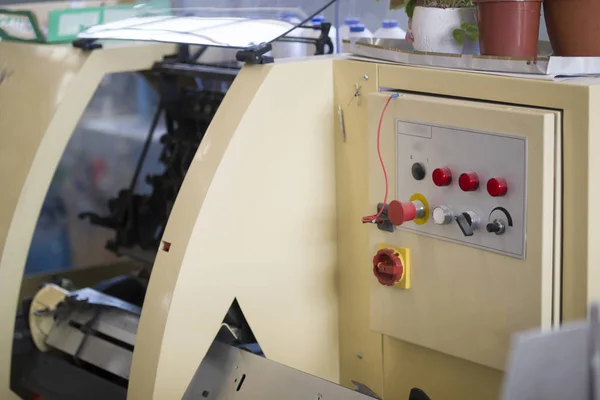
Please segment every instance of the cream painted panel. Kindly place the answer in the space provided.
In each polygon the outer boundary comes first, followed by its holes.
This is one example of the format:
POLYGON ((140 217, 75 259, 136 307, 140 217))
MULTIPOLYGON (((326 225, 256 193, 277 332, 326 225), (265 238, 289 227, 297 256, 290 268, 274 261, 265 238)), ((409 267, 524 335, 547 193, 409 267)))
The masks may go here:
POLYGON ((366 94, 377 91, 377 66, 373 63, 350 61, 335 61, 334 72, 336 102, 334 111, 338 113, 338 107, 342 107, 345 130, 343 135, 338 119, 336 119, 336 170, 338 233, 338 249, 340 309, 339 327, 340 331, 340 368, 341 384, 352 388, 352 379, 361 382, 379 395, 383 395, 383 368, 382 335, 370 329, 369 325, 370 305, 370 280, 372 273, 369 267, 372 255, 367 244, 369 240, 369 230, 360 223, 360 219, 368 208, 368 154, 364 151, 367 147, 368 105, 366 94), (354 98, 357 84, 364 95, 360 98, 354 98))
MULTIPOLYGON (((395 126, 396 118, 438 125, 445 125, 472 130, 526 137, 528 153, 527 254, 525 260, 521 260, 401 230, 390 235, 371 226, 371 248, 374 255, 379 244, 411 248, 411 290, 380 286, 373 277, 371 287, 371 328, 387 335, 497 369, 503 368, 512 333, 536 327, 550 328, 552 321, 552 307, 554 216, 554 170, 555 112, 411 95, 402 95, 390 102, 382 128, 382 148, 388 171, 392 200, 396 192, 395 149, 395 126)), ((370 95, 369 140, 370 201, 373 212, 377 203, 382 201, 384 186, 376 150, 377 127, 383 106, 389 95, 370 95)), ((405 198, 397 199, 405 202, 412 193, 405 193, 405 198)))
POLYGON ((170 252, 160 252, 155 264, 148 295, 153 301, 144 305, 135 353, 129 399, 171 399, 180 398, 213 340, 229 306, 236 297, 248 322, 268 358, 308 373, 334 381, 339 381, 338 300, 336 284, 336 228, 333 125, 333 79, 332 60, 245 67, 227 95, 190 168, 163 239, 171 243, 170 252), (156 372, 155 378, 143 372, 154 368, 156 372), (236 97, 248 102, 234 106, 236 97), (154 352, 159 358, 149 357, 144 352, 154 352))
POLYGON ((2 192, 0 199, 0 292, 0 347, 0 399, 7 400, 15 397, 9 388, 12 343, 15 317, 25 262, 39 212, 55 169, 66 145, 81 115, 103 76, 110 73, 148 69, 165 54, 173 51, 173 45, 149 45, 109 47, 89 53, 85 53, 68 45, 42 45, 2 42, 0 46, 0 65, 5 65, 7 70, 12 72, 8 79, 0 85, 0 185, 2 192))
POLYGON ((566 321, 586 318, 589 301, 600 296, 598 286, 589 284, 588 276, 598 276, 600 265, 596 260, 600 260, 600 231, 582 215, 593 215, 595 208, 595 186, 590 186, 598 172, 593 160, 597 152, 594 143, 599 127, 595 111, 598 106, 598 79, 581 78, 553 81, 474 73, 463 71, 434 69, 406 66, 378 65, 380 87, 445 96, 477 99, 494 102, 560 110, 561 121, 563 169, 562 208, 562 289, 561 304, 562 318, 566 321))

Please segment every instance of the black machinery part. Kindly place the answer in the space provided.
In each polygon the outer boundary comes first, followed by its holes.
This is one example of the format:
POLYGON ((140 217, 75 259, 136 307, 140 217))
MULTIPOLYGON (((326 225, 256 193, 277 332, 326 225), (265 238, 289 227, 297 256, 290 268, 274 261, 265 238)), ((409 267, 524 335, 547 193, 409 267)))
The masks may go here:
POLYGON ((171 95, 163 96, 155 117, 145 146, 139 159, 130 187, 121 190, 116 198, 110 199, 108 203, 109 214, 102 216, 90 212, 81 214, 80 218, 88 218, 92 224, 115 230, 115 237, 107 242, 106 248, 119 255, 122 248, 131 249, 138 248, 144 251, 157 249, 167 221, 190 164, 224 96, 222 93, 202 91, 184 88, 175 96, 171 95), (165 169, 161 174, 145 176, 145 181, 152 187, 149 195, 136 193, 137 183, 141 166, 145 161, 147 149, 154 131, 163 112, 164 112, 167 132, 159 139, 162 149, 159 160, 165 169))

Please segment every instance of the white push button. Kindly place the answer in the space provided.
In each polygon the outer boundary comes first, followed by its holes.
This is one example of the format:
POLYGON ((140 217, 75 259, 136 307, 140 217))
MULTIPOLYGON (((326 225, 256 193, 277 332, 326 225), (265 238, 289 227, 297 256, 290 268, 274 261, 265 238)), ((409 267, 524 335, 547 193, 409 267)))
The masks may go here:
POLYGON ((450 224, 453 220, 454 215, 451 209, 446 206, 439 206, 434 209, 432 217, 436 225, 445 225, 450 224))

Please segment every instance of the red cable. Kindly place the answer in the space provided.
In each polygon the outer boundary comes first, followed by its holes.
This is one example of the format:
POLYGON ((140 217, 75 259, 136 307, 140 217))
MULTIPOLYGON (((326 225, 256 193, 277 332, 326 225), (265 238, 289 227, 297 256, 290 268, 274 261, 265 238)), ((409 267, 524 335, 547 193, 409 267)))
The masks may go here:
POLYGON ((387 172, 383 158, 381 152, 381 130, 385 113, 392 99, 397 98, 399 94, 392 94, 388 99, 385 104, 381 114, 378 126, 377 139, 377 151, 379 159, 383 173, 385 181, 385 193, 383 202, 379 212, 375 215, 365 217, 361 218, 363 223, 377 223, 387 204, 387 201, 389 189, 389 185, 387 172))

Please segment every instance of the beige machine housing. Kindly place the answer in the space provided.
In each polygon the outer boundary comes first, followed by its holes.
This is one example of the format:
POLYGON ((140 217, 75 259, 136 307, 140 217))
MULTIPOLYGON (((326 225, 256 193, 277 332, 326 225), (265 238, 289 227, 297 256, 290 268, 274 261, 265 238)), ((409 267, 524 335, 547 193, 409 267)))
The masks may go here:
MULTIPOLYGON (((129 386, 129 399, 180 399, 209 348, 230 305, 236 298, 268 359, 350 387, 352 380, 361 382, 386 399, 406 399, 411 388, 419 387, 434 399, 497 399, 511 333, 530 328, 549 328, 563 321, 585 317, 588 302, 598 298, 600 249, 592 215, 598 189, 593 180, 600 171, 600 162, 593 157, 600 116, 590 111, 598 106, 600 91, 592 79, 576 79, 559 82, 382 64, 371 61, 321 57, 244 67, 230 89, 196 155, 170 217, 153 269, 137 335, 129 386), (402 93, 387 109, 382 127, 382 154, 390 171, 390 201, 403 192, 396 190, 395 119, 522 137, 527 140, 526 256, 521 259, 401 230, 386 234, 370 224, 361 224, 361 217, 372 214, 381 197, 383 183, 375 149, 378 120, 388 95, 383 89, 402 93), (411 289, 379 286, 372 272, 372 258, 381 243, 411 249, 411 289)), ((118 46, 86 53, 71 48, 1 43, 0 59, 13 73, 0 87, 0 181, 3 191, 0 213, 0 305, 0 399, 14 398, 9 386, 13 322, 28 248, 38 214, 53 171, 77 121, 103 74, 119 71, 146 69, 174 48, 166 45, 118 46), (45 76, 31 96, 22 96, 34 75, 45 76), (37 118, 30 118, 32 104, 38 105, 37 118)))
MULTIPOLYGON (((361 263, 364 267, 353 272, 349 267, 342 275, 340 312, 344 323, 357 325, 369 317, 371 328, 384 333, 381 337, 368 329, 341 337, 342 380, 361 373, 372 378, 363 382, 375 385, 378 372, 383 376, 382 390, 385 396, 396 398, 415 386, 423 389, 433 398, 498 398, 510 337, 515 331, 533 328, 551 328, 554 324, 585 316, 587 302, 597 298, 598 288, 593 284, 595 248, 586 244, 593 230, 588 230, 586 211, 595 186, 587 183, 594 166, 586 147, 599 123, 588 109, 598 92, 593 80, 580 79, 558 82, 402 66, 378 65, 355 61, 340 61, 335 64, 336 95, 345 115, 345 143, 340 136, 337 149, 336 177, 339 188, 347 188, 343 195, 338 189, 338 211, 353 218, 338 220, 339 263, 346 266, 361 263), (356 225, 356 220, 373 213, 383 197, 383 179, 375 148, 378 122, 389 94, 377 93, 383 88, 401 92, 400 98, 391 101, 382 123, 382 154, 388 165, 391 198, 407 202, 412 194, 397 187, 396 130, 394 122, 398 119, 424 124, 522 137, 527 139, 527 251, 523 260, 402 230, 389 235, 370 226, 366 232, 356 225), (412 289, 380 286, 373 278, 369 263, 381 244, 410 248, 412 289), (359 85, 362 93, 375 93, 362 102, 343 103, 355 93, 354 85, 359 85), (364 370, 364 359, 382 356, 364 370), (357 292, 370 299, 370 304, 360 302, 357 292), (358 238, 369 246, 357 246, 358 238), (364 350, 371 339, 372 351, 364 350)), ((447 154, 461 150, 448 146, 447 154)))

